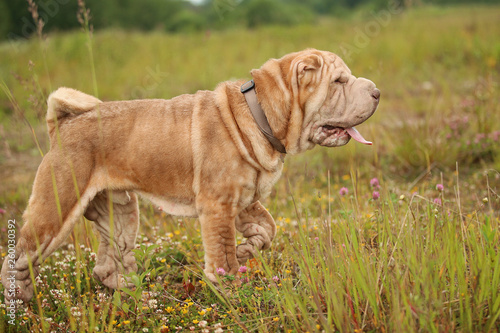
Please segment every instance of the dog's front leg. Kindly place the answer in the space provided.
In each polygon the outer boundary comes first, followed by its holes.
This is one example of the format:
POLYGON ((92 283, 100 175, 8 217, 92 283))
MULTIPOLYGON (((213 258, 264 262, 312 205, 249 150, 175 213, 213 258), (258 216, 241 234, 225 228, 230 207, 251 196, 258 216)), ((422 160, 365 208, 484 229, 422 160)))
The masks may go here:
POLYGON ((237 258, 240 264, 242 264, 253 257, 255 251, 269 248, 276 233, 276 226, 273 218, 265 208, 258 200, 240 213, 236 220, 236 229, 242 233, 247 240, 243 243, 237 246, 236 251, 237 258))
POLYGON ((235 233, 235 214, 230 204, 210 204, 206 205, 199 216, 201 225, 201 229, 203 244, 205 252, 205 274, 213 282, 217 281, 215 274, 223 274, 227 273, 233 275, 238 271, 239 265, 236 256, 235 233))

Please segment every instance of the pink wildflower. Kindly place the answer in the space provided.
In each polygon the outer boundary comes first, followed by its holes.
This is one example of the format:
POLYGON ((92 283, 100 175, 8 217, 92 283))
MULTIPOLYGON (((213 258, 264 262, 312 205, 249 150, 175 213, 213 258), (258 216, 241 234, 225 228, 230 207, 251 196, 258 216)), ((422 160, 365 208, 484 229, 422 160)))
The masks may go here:
POLYGON ((245 266, 241 266, 238 271, 238 272, 242 273, 246 273, 247 271, 247 267, 245 266))
POLYGON ((370 181, 370 185, 375 188, 378 188, 379 186, 379 182, 378 178, 374 177, 376 178, 372 178, 370 181))
POLYGON ((342 187, 339 192, 340 195, 343 196, 344 196, 348 194, 348 189, 346 187, 342 187))
POLYGON ((275 283, 276 281, 276 284, 279 280, 279 277, 277 276, 273 276, 273 278, 272 278, 275 283))
POLYGON ((445 189, 444 188, 443 184, 438 184, 437 183, 436 188, 439 192, 441 192, 445 189))
POLYGON ((435 198, 433 202, 435 203, 433 204, 442 205, 442 202, 440 198, 435 198))
POLYGON ((375 200, 379 199, 380 195, 381 194, 377 191, 373 191, 372 196, 373 200, 375 200))
POLYGON ((216 269, 216 273, 219 275, 226 275, 226 271, 221 267, 216 269))
POLYGON ((0 209, 0 214, 5 214, 6 212, 7 211, 1 208, 0 209))

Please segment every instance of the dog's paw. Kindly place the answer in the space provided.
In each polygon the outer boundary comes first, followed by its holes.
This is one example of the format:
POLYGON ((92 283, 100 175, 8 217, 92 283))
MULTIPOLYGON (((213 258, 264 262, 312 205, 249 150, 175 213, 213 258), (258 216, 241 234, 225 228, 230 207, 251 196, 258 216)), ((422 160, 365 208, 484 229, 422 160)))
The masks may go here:
POLYGON ((135 285, 131 282, 130 278, 126 277, 117 270, 116 267, 101 265, 103 266, 95 266, 93 272, 93 276, 108 288, 115 289, 123 288, 124 287, 131 288, 135 285))
POLYGON ((5 301, 5 305, 9 308, 14 308, 16 309, 24 307, 30 301, 33 296, 34 291, 33 286, 30 279, 22 280, 23 281, 15 280, 10 288, 4 290, 5 301))
POLYGON ((252 259, 254 256, 255 247, 251 244, 247 243, 239 244, 236 248, 236 256, 238 261, 240 265, 244 264, 247 260, 252 259))

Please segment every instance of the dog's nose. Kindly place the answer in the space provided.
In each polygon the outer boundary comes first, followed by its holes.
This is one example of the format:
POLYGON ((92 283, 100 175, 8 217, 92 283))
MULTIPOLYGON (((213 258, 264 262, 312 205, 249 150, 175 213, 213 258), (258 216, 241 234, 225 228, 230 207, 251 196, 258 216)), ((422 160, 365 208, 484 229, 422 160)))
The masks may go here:
POLYGON ((371 96, 375 99, 378 100, 380 97, 380 90, 376 88, 371 92, 371 96))

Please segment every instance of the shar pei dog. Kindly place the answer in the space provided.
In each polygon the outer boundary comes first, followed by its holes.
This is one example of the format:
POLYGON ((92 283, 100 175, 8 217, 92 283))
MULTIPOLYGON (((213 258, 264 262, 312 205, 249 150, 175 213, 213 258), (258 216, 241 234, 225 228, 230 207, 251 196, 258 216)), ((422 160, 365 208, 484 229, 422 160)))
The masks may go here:
POLYGON ((101 236, 94 276, 110 289, 129 284, 124 275, 137 269, 133 253, 139 222, 137 194, 149 200, 169 214, 199 218, 205 257, 204 271, 209 280, 216 281, 215 271, 220 267, 231 275, 256 251, 269 248, 276 232, 274 220, 259 200, 266 197, 280 176, 285 154, 294 155, 310 149, 317 145, 335 147, 345 145, 351 138, 370 145, 353 127, 367 120, 375 111, 379 103, 380 92, 372 81, 354 76, 341 58, 330 52, 309 49, 267 61, 260 69, 251 70, 252 81, 230 81, 220 83, 214 91, 201 91, 167 100, 160 99, 102 102, 97 98, 69 88, 60 88, 49 96, 46 120, 50 139, 50 150, 43 158, 37 172, 28 206, 23 216, 24 223, 13 254, 6 257, 1 272, 7 301, 18 299, 27 302, 34 295, 30 267, 36 276, 42 262, 65 241, 82 215, 94 222, 101 236), (235 232, 240 231, 247 240, 236 247, 235 232))

